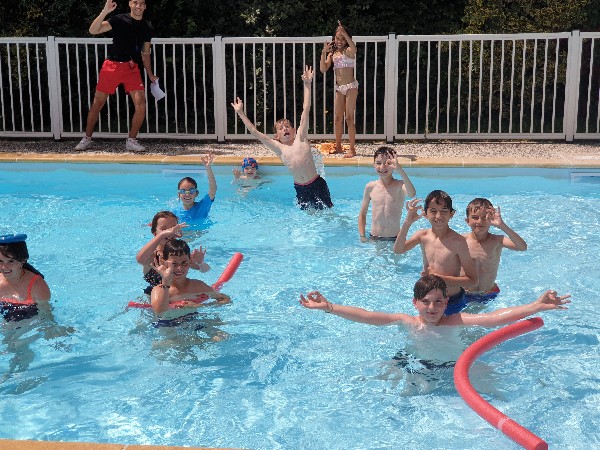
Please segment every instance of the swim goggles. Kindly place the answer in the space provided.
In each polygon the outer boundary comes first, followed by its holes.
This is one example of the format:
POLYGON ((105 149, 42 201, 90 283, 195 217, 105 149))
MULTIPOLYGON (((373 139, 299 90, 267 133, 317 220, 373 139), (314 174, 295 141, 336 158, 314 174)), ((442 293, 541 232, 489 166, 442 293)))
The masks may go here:
POLYGON ((193 195, 198 193, 199 192, 198 189, 194 188, 188 189, 190 190, 180 189, 178 190, 178 194, 182 195, 189 194, 193 195))

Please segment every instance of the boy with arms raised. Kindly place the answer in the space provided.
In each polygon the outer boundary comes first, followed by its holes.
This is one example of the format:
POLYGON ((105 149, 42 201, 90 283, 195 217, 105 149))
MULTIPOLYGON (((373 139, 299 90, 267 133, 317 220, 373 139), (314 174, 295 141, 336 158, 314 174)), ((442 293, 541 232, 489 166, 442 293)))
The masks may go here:
POLYGON ((556 291, 548 290, 531 303, 497 310, 492 312, 479 314, 459 313, 448 316, 444 314, 449 299, 445 281, 436 275, 427 275, 422 277, 414 284, 414 291, 413 304, 418 313, 416 316, 402 313, 395 313, 375 312, 356 307, 336 304, 329 302, 319 291, 313 291, 304 296, 300 295, 300 304, 306 308, 320 310, 357 322, 381 326, 394 324, 411 326, 418 329, 426 328, 432 326, 472 326, 495 327, 511 323, 542 311, 557 309, 567 309, 564 305, 570 303, 570 295, 558 296, 556 291))
POLYGON ((366 232, 366 221, 369 205, 372 201, 372 218, 369 239, 379 241, 395 241, 400 229, 400 223, 405 197, 414 197, 416 193, 414 186, 398 162, 395 150, 390 147, 383 146, 377 149, 374 155, 374 167, 380 178, 366 184, 358 220, 358 229, 361 240, 367 241, 366 232), (394 170, 398 170, 403 180, 398 180, 393 177, 394 170))
POLYGON ((511 250, 522 251, 527 250, 527 244, 514 230, 504 223, 499 207, 495 208, 489 200, 484 198, 474 198, 466 208, 466 223, 471 228, 471 232, 464 234, 471 256, 474 260, 478 276, 478 284, 468 289, 465 295, 465 303, 474 302, 484 303, 496 297, 500 291, 495 282, 498 270, 502 249, 507 248, 511 250), (490 226, 494 226, 504 232, 506 236, 489 233, 490 226))
POLYGON ((297 200, 302 209, 313 208, 318 209, 331 208, 333 204, 330 197, 330 193, 326 182, 318 173, 314 162, 308 137, 308 121, 311 102, 311 85, 313 77, 312 67, 306 66, 302 78, 304 85, 303 89, 304 93, 302 113, 297 133, 288 119, 281 119, 275 123, 276 139, 271 138, 259 131, 246 115, 243 109, 243 103, 239 97, 231 105, 251 134, 261 141, 264 145, 276 154, 291 173, 293 177, 297 200))
POLYGON ((406 205, 408 212, 394 245, 394 253, 401 254, 406 252, 420 244, 423 258, 423 267, 422 276, 429 275, 436 275, 443 279, 447 287, 448 298, 446 314, 450 315, 460 311, 464 306, 464 298, 465 288, 474 288, 478 282, 475 264, 470 255, 468 246, 464 237, 449 227, 449 221, 453 216, 455 212, 452 206, 452 200, 446 192, 439 190, 434 190, 426 197, 424 213, 418 214, 423 208, 419 205, 420 199, 410 200, 406 205), (407 235, 411 225, 422 217, 426 217, 432 228, 418 230, 407 240, 407 235))

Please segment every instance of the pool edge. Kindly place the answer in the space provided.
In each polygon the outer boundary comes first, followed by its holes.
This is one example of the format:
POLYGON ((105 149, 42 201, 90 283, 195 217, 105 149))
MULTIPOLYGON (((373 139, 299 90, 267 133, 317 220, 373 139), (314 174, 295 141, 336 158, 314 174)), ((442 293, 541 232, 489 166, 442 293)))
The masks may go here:
POLYGON ((20 440, 10 440, 0 439, 0 450, 242 450, 244 449, 232 448, 193 447, 170 446, 114 444, 105 444, 82 442, 66 442, 44 441, 20 440))
MULTIPOLYGON (((555 168, 600 168, 600 157, 594 158, 584 155, 558 154, 552 158, 481 157, 425 157, 407 158, 400 156, 398 161, 405 167, 532 167, 555 168)), ((102 163, 135 164, 161 164, 184 165, 202 163, 198 155, 184 155, 170 156, 154 154, 135 155, 129 154, 79 154, 75 153, 57 154, 47 154, 14 152, 16 153, 0 153, 0 162, 102 163)), ((324 157, 323 161, 326 166, 340 166, 363 167, 372 165, 372 157, 358 156, 353 158, 336 158, 324 157)), ((239 165, 241 158, 236 156, 217 156, 213 164, 218 165, 239 165)), ((258 164, 267 165, 283 165, 278 157, 257 157, 258 164)))

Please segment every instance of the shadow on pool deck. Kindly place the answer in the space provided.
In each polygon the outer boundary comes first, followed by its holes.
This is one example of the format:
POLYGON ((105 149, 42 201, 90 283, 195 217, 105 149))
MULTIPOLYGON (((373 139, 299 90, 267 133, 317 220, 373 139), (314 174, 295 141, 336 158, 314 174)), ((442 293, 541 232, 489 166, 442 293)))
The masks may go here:
POLYGON ((110 444, 59 442, 33 441, 22 441, 0 440, 0 450, 242 450, 240 449, 219 449, 203 447, 180 447, 164 446, 142 445, 110 444))

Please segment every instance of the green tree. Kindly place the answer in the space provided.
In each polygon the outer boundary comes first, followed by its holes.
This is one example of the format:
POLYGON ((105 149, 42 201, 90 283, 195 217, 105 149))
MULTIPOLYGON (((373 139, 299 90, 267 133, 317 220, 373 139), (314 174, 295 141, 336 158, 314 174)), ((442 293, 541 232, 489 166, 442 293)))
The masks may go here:
POLYGON ((524 33, 547 32, 562 32, 577 29, 584 31, 596 31, 600 25, 600 4, 597 0, 468 0, 465 10, 464 21, 466 33, 524 33))

